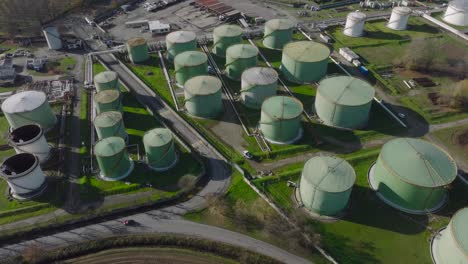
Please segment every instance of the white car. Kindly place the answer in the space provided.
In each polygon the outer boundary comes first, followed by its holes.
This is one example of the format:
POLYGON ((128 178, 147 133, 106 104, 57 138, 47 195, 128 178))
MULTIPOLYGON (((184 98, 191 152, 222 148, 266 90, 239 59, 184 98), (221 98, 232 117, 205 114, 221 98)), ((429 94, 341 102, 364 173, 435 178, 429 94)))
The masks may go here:
POLYGON ((245 150, 244 151, 243 149, 242 154, 245 158, 249 159, 249 160, 253 158, 253 156, 249 151, 245 150))

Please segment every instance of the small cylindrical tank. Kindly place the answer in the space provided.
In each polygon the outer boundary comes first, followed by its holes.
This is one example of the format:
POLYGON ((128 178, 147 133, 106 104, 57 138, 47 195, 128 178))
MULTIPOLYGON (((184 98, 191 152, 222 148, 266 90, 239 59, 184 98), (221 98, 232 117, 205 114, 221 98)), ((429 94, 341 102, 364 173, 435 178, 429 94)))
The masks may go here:
POLYGON ((281 50, 286 44, 292 40, 292 36, 295 25, 291 20, 285 19, 273 19, 266 22, 265 25, 263 41, 263 45, 268 48, 273 49, 281 50))
POLYGON ((98 114, 109 111, 117 111, 121 112, 122 110, 121 95, 119 91, 117 90, 105 90, 95 94, 94 99, 95 106, 97 114, 98 114))
POLYGON ((208 73, 207 55, 205 53, 197 51, 187 51, 177 55, 174 60, 175 70, 175 76, 177 84, 182 87, 184 86, 187 80, 196 76, 205 75, 208 73))
POLYGON ((348 36, 353 37, 358 37, 363 35, 364 31, 365 21, 367 17, 365 13, 359 12, 352 12, 347 15, 345 26, 343 33, 348 36))
POLYGON ((130 61, 135 64, 137 64, 145 61, 149 59, 148 47, 147 42, 144 38, 134 38, 127 41, 127 49, 130 61))
POLYGON ((107 111, 109 112, 104 112, 96 116, 94 120, 94 125, 99 139, 102 139, 115 136, 120 137, 126 140, 128 136, 124 126, 123 117, 121 113, 116 111, 107 111))
POLYGON ((213 48, 212 52, 217 56, 223 58, 226 56, 226 50, 231 46, 242 42, 242 35, 243 33, 242 28, 236 25, 222 25, 215 28, 213 32, 213 48))
POLYGON ((244 105, 250 108, 255 109, 260 109, 262 105, 263 101, 272 96, 276 95, 278 78, 278 73, 274 69, 266 67, 254 67, 243 71, 241 78, 241 99, 244 105))
POLYGON ((349 163, 342 159, 337 157, 317 156, 310 159, 305 163, 300 180, 299 192, 302 204, 309 210, 320 215, 332 216, 341 212, 347 205, 356 177, 354 169, 349 163))
POLYGON ((129 157, 126 147, 125 141, 120 137, 109 137, 101 140, 95 145, 94 149, 94 153, 98 164, 100 169, 100 177, 107 181, 113 181, 120 180, 127 177, 133 171, 134 165, 133 161, 129 157))
POLYGON ((106 90, 117 90, 118 88, 118 75, 116 72, 110 71, 105 71, 98 74, 94 77, 94 82, 97 92, 103 91, 106 90))
POLYGON ((164 171, 174 167, 177 161, 177 157, 175 147, 173 136, 171 131, 165 128, 157 128, 146 132, 143 139, 148 166, 155 170, 160 171, 164 171))
POLYGON ((221 91, 222 85, 221 81, 216 77, 205 75, 194 77, 186 81, 184 90, 185 94, 185 106, 188 112, 192 115, 197 117, 208 118, 214 118, 220 115, 222 111, 222 95, 221 91))
POLYGON ((226 56, 226 64, 225 66, 226 76, 234 80, 239 80, 243 72, 247 69, 257 66, 257 61, 258 49, 250 44, 238 44, 231 46, 227 49, 226 56))
POLYGON ((35 155, 28 153, 21 153, 10 157, 5 160, 0 168, 0 176, 6 180, 10 188, 10 192, 13 197, 21 200, 28 199, 40 194, 46 186, 46 181, 45 176, 39 165, 39 159, 35 155))
POLYGON ((468 26, 468 1, 466 0, 457 0, 449 2, 449 3, 445 13, 444 12, 443 20, 448 23, 458 26, 468 26))
POLYGON ((299 41, 297 42, 293 42, 286 45, 283 50, 281 69, 284 75, 289 81, 297 83, 310 83, 316 81, 318 81, 324 77, 327 71, 328 62, 328 58, 330 54, 330 50, 326 45, 311 41, 299 41))
POLYGON ((37 156, 40 163, 44 163, 48 160, 50 153, 50 147, 45 139, 43 131, 39 124, 29 124, 17 128, 11 131, 9 137, 9 145, 13 147, 17 153, 29 153, 37 156))
POLYGON ((176 31, 167 35, 166 38, 167 58, 172 61, 178 54, 188 51, 193 51, 197 49, 196 33, 188 31, 176 31))
POLYGON ((261 110, 261 118, 259 124, 259 128, 267 141, 277 144, 288 144, 297 141, 302 136, 301 119, 301 115, 303 111, 303 106, 301 102, 293 97, 283 96, 275 96, 267 99, 263 102, 261 110))
POLYGON ((25 91, 23 92, 17 93, 9 97, 2 103, 1 108, 11 128, 14 129, 29 124, 39 124, 45 132, 54 127, 57 121, 57 119, 50 106, 45 93, 37 91, 25 91))
POLYGON ((432 256, 435 264, 449 264, 468 263, 468 207, 466 207, 461 209, 454 214, 447 227, 434 236, 431 245, 432 256))
POLYGON ((43 33, 46 39, 49 49, 54 50, 58 50, 62 48, 62 42, 61 37, 56 26, 50 26, 43 29, 43 33))
POLYGON ((393 7, 392 11, 387 27, 396 30, 405 30, 407 27, 409 17, 412 11, 411 9, 412 8, 399 6, 394 8, 393 7))

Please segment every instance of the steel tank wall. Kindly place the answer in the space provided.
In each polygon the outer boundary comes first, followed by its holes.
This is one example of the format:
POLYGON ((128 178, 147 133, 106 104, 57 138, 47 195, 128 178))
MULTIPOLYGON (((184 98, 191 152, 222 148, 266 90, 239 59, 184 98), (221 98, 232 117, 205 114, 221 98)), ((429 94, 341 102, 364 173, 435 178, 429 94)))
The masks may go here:
POLYGON ((39 165, 39 161, 37 157, 31 154, 27 153, 20 153, 22 154, 17 154, 8 158, 2 163, 2 167, 0 170, 0 174, 7 182, 11 190, 12 195, 16 198, 21 198, 21 196, 27 196, 33 193, 38 191, 45 182, 45 178, 44 174, 39 165))
POLYGON ((96 116, 94 121, 94 125, 99 139, 104 139, 108 137, 115 137, 113 136, 124 138, 122 139, 127 139, 128 136, 124 126, 123 117, 121 113, 116 111, 107 111, 109 112, 104 112, 96 116))
POLYGON ((144 145, 146 156, 147 162, 150 167, 157 170, 165 170, 169 169, 175 165, 177 158, 173 136, 170 130, 162 128, 158 128, 146 132, 143 138, 144 145))
POLYGON ((115 90, 103 90, 105 91, 98 92, 94 97, 94 101, 96 109, 97 114, 110 111, 116 111, 121 112, 122 110, 121 95, 119 91, 115 90))
POLYGON ((352 188, 349 189, 343 192, 337 192, 337 193, 322 191, 315 186, 310 185, 306 185, 301 178, 300 189, 300 193, 302 202, 306 208, 312 211, 321 215, 325 215, 330 216, 335 215, 342 211, 347 205, 351 194, 352 188), (302 187, 305 185, 307 187, 302 187))
POLYGON ((215 28, 213 32, 213 47, 212 52, 217 56, 222 58, 226 58, 226 50, 231 46, 242 42, 242 32, 243 34, 242 28, 236 25, 222 25, 215 28))
POLYGON ((464 3, 463 5, 462 3, 458 5, 456 1, 451 1, 448 6, 445 13, 444 14, 443 19, 444 21, 453 25, 462 26, 468 26, 468 4, 464 3))
POLYGON ((181 53, 175 57, 174 63, 175 67, 175 77, 178 85, 181 86, 185 85, 185 82, 191 78, 202 75, 206 75, 208 72, 208 65, 207 60, 208 60, 207 56, 203 52, 195 51, 188 51, 181 53))
POLYGON ((226 56, 226 69, 225 67, 226 76, 234 80, 239 80, 243 72, 248 69, 257 65, 257 58, 258 52, 257 48, 249 44, 238 44, 232 46, 227 49, 226 56))
POLYGON ((368 123, 370 110, 372 105, 372 100, 366 104, 358 106, 350 106, 337 104, 330 101, 317 92, 316 97, 315 106, 316 112, 320 119, 325 125, 330 126, 341 128, 355 129, 362 128, 366 127, 368 123))
POLYGON ((241 79, 241 99, 243 104, 249 108, 254 109, 261 109, 261 106, 264 100, 275 95, 276 95, 278 76, 276 70, 270 68, 262 67, 253 67, 243 72, 241 79))
POLYGON ((468 237, 468 233, 466 233, 467 228, 459 225, 467 225, 468 221, 468 208, 466 207, 456 212, 446 228, 438 234, 433 238, 438 240, 434 242, 433 253, 434 259, 435 264, 468 263, 468 251, 466 243, 466 237, 468 237))
POLYGON ((58 50, 62 48, 62 43, 60 35, 56 27, 47 27, 43 29, 43 33, 46 39, 49 49, 54 50, 58 50))
POLYGON ((135 39, 130 39, 127 43, 127 49, 130 61, 135 64, 137 64, 145 61, 149 59, 149 56, 147 43, 145 39, 141 38, 133 38, 135 39))
POLYGON ((411 9, 407 7, 394 7, 392 11, 387 27, 396 30, 405 30, 407 27, 409 17, 411 13, 411 9))
POLYGON ((94 82, 97 92, 100 92, 106 90, 111 90, 118 89, 118 76, 116 72, 110 71, 105 71, 98 74, 94 77, 94 82))
POLYGON ((293 29, 294 25, 293 22, 287 19, 273 19, 266 22, 265 24, 264 37, 262 44, 267 48, 281 50, 288 43, 292 40, 293 29))
POLYGON ((166 38, 167 58, 172 61, 176 56, 184 52, 189 51, 193 51, 197 50, 196 34, 192 32, 186 31, 178 31, 167 34, 166 38))
POLYGON ((363 35, 364 31, 366 16, 364 13, 358 12, 353 12, 348 14, 346 21, 345 26, 343 33, 348 36, 353 37, 358 37, 363 35))
POLYGON ((197 117, 208 118, 214 118, 220 115, 222 111, 223 107, 222 103, 221 82, 218 78, 210 76, 198 76, 188 80, 185 85, 184 93, 185 95, 185 106, 188 112, 192 115, 197 117), (207 89, 210 90, 206 92, 199 89, 207 89))
POLYGON ((100 169, 100 177, 105 180, 109 181, 113 181, 122 179, 126 177, 130 174, 133 169, 133 161, 129 157, 126 148, 125 143, 123 139, 119 137, 109 137, 99 141, 94 148, 96 159, 100 169))
POLYGON ((34 155, 38 157, 40 163, 44 163, 48 160, 50 153, 50 147, 45 138, 42 128, 36 124, 27 125, 17 128, 10 132, 9 139, 9 145, 12 146, 17 154, 22 153, 29 153, 34 155))

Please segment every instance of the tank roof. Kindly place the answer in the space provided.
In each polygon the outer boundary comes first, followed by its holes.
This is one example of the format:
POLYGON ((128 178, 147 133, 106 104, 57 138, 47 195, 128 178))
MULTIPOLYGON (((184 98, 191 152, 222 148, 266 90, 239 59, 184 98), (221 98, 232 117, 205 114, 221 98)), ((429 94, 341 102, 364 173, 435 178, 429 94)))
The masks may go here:
POLYGON ((138 38, 133 38, 128 40, 127 43, 128 45, 133 46, 138 46, 143 45, 147 43, 145 39, 144 38, 136 37, 138 38))
POLYGON ((350 13, 347 16, 347 18, 354 20, 362 20, 367 18, 366 14, 362 12, 355 11, 350 13))
POLYGON ((157 128, 150 130, 145 133, 143 139, 144 145, 149 146, 155 147, 164 146, 172 142, 173 138, 173 134, 172 133, 169 129, 165 128, 157 128))
POLYGON ((305 164, 302 173, 302 177, 310 184, 311 184, 321 191, 332 192, 343 192, 350 189, 354 184, 356 177, 353 167, 346 161, 338 157, 324 156, 317 156, 308 160, 305 164))
POLYGON ((232 58, 249 58, 254 57, 258 55, 258 49, 252 45, 250 44, 237 44, 229 47, 226 52, 227 56, 231 57, 232 58))
POLYGON ((108 103, 112 102, 116 100, 120 97, 120 92, 117 90, 105 90, 97 93, 96 93, 94 98, 96 102, 103 103, 108 103))
POLYGON ((3 112, 8 113, 21 113, 31 111, 37 108, 47 101, 47 97, 44 92, 36 91, 26 91, 14 94, 9 97, 2 103, 1 108, 3 112))
POLYGON ((246 70, 242 73, 242 81, 244 81, 249 84, 260 85, 265 85, 277 82, 278 78, 278 73, 274 69, 267 67, 253 67, 246 70))
POLYGON ((402 6, 398 6, 394 8, 393 8, 392 12, 395 12, 399 14, 406 15, 411 13, 412 12, 411 8, 402 6))
POLYGON ((292 42, 286 45, 283 50, 283 53, 290 57, 291 59, 302 62, 314 62, 321 61, 327 59, 330 54, 330 49, 326 45, 319 43, 311 41, 299 41, 295 42, 292 42))
POLYGON ((451 183, 456 178, 457 172, 457 168, 454 160, 444 151, 438 147, 424 140, 411 138, 398 138, 387 142, 382 148, 379 157, 379 161, 383 162, 384 166, 394 175, 400 178, 407 183, 424 187, 437 187, 444 186, 451 183))
POLYGON ((295 98, 287 96, 274 96, 265 100, 262 105, 262 111, 271 117, 279 119, 292 119, 297 117, 301 115, 303 110, 303 106, 301 102, 295 98))
POLYGON ((116 72, 110 71, 105 71, 100 73, 99 73, 94 77, 94 81, 98 83, 106 83, 114 81, 119 78, 116 72))
POLYGON ((216 77, 211 76, 207 75, 200 75, 202 76, 198 76, 191 78, 185 82, 185 89, 189 94, 196 95, 208 95, 216 93, 221 90, 222 84, 220 80, 216 77))
POLYGON ((236 25, 224 24, 226 25, 222 25, 215 28, 213 32, 215 35, 225 37, 232 37, 241 35, 243 32, 242 28, 236 25))
POLYGON ((455 241, 466 256, 468 257, 468 207, 464 207, 466 208, 461 209, 455 213, 451 220, 451 232, 452 234, 455 239, 455 241))
POLYGON ((122 115, 120 112, 114 111, 107 111, 109 112, 104 112, 96 116, 94 120, 94 124, 98 127, 109 127, 113 126, 119 122, 122 121, 122 115))
POLYGON ((173 43, 184 43, 193 41, 196 39, 196 35, 194 32, 188 31, 174 31, 176 32, 169 33, 166 37, 166 41, 173 43))
POLYGON ((452 8, 453 7, 457 9, 460 9, 464 11, 468 11, 468 1, 466 0, 453 0, 455 1, 450 1, 449 4, 452 8))
POLYGON ((358 78, 347 76, 336 76, 334 77, 326 78, 320 81, 319 84, 318 90, 321 95, 330 101, 337 104, 350 106, 354 106, 366 104, 373 100, 375 93, 374 88, 367 82, 358 78))
POLYGON ((293 28, 295 26, 294 22, 288 19, 271 19, 265 23, 265 26, 273 30, 285 30, 293 28))
POLYGON ((108 137, 97 142, 97 143, 94 148, 95 154, 96 156, 105 157, 109 157, 114 156, 120 153, 124 150, 126 146, 125 142, 122 138, 118 137, 108 137))
POLYGON ((206 54, 202 52, 198 51, 186 51, 177 55, 174 59, 174 63, 178 65, 189 66, 195 66, 200 65, 207 62, 208 59, 206 54))

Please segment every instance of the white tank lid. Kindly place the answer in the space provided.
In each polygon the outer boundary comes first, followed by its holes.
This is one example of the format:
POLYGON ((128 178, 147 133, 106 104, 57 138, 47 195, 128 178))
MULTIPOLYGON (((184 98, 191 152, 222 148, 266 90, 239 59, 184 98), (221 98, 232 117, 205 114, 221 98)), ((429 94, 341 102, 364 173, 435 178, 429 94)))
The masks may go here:
POLYGON ((45 93, 37 91, 25 91, 13 95, 9 97, 2 103, 1 108, 3 112, 8 113, 19 113, 28 112, 33 110, 41 106, 47 99, 45 93))
POLYGON ((348 19, 357 20, 363 20, 367 18, 365 17, 367 17, 365 13, 356 11, 354 12, 349 13, 347 17, 348 19))

